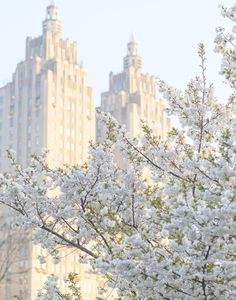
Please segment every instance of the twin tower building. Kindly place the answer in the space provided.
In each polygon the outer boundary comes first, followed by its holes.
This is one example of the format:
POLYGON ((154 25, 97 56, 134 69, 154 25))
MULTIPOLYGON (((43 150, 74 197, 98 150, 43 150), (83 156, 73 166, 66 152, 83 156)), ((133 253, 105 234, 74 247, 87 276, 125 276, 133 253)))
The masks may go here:
MULTIPOLYGON (((94 141, 102 135, 98 126, 96 131, 96 122, 93 89, 87 85, 87 74, 85 70, 78 62, 77 43, 62 39, 62 26, 58 16, 58 9, 53 0, 47 8, 46 18, 43 22, 43 32, 41 36, 35 38, 27 37, 25 59, 18 64, 12 77, 12 81, 0 88, 0 172, 9 171, 11 167, 5 151, 12 148, 15 152, 17 161, 27 167, 33 153, 40 153, 44 148, 49 150, 48 162, 52 167, 81 164, 86 160, 89 142, 94 141)), ((132 35, 128 45, 128 50, 123 62, 123 71, 118 74, 109 73, 109 90, 101 95, 101 110, 111 113, 120 123, 125 125, 132 137, 142 136, 141 120, 145 121, 156 135, 165 138, 170 128, 170 121, 165 112, 163 102, 157 98, 155 77, 142 73, 142 59, 138 54, 137 43, 132 35)), ((60 275, 70 270, 70 265, 75 266, 75 258, 68 258, 62 266, 63 270, 57 269, 52 264, 45 267, 37 265, 33 260, 41 250, 31 245, 27 251, 25 272, 18 273, 17 277, 9 280, 1 294, 0 299, 8 300, 17 293, 27 300, 35 299, 36 290, 41 287, 46 275, 52 273, 60 275)), ((90 278, 86 273, 86 267, 77 266, 84 275, 82 279, 82 293, 85 300, 96 299, 96 277, 90 278)))

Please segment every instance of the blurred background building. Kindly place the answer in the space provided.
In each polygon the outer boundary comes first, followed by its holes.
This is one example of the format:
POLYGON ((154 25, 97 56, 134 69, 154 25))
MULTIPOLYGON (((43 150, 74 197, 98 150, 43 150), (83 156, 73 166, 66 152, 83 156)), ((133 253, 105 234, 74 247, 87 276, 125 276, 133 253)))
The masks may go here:
MULTIPOLYGON (((124 58, 123 71, 118 74, 110 73, 109 78, 109 91, 105 92, 101 95, 101 105, 100 110, 103 111, 108 112, 116 118, 119 122, 125 126, 132 137, 141 137, 143 134, 142 125, 143 127, 142 121, 150 127, 155 135, 165 139, 170 128, 170 120, 166 113, 163 101, 158 99, 156 91, 156 77, 148 74, 144 74, 142 70, 142 60, 138 53, 138 46, 133 33, 127 46, 127 54, 124 58)), ((99 122, 97 124, 97 138, 99 141, 102 137, 103 129, 99 122)))
POLYGON ((64 164, 74 165, 86 160, 89 140, 95 140, 95 117, 93 91, 87 84, 87 73, 78 63, 77 50, 77 43, 62 39, 62 27, 58 17, 58 9, 53 3, 47 7, 47 14, 43 24, 43 34, 36 38, 27 37, 26 42, 26 51, 25 60, 18 64, 12 78, 12 81, 0 89, 0 167, 1 171, 9 170, 9 163, 5 157, 7 149, 12 149, 16 151, 17 161, 27 167, 32 153, 38 153, 43 149, 49 149, 49 161, 51 166, 58 166, 64 164))

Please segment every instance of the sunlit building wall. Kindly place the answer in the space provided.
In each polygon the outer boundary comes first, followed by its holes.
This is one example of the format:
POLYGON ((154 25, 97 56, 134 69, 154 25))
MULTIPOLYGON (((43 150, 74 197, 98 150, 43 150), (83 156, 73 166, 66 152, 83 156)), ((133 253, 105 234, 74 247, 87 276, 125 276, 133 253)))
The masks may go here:
MULTIPOLYGON (((29 163, 32 154, 39 153, 44 149, 49 149, 48 162, 52 168, 57 166, 82 164, 87 159, 89 141, 95 141, 95 116, 93 90, 87 84, 87 74, 83 67, 78 63, 77 52, 77 43, 62 39, 62 27, 58 15, 58 9, 53 0, 47 8, 46 17, 43 23, 43 34, 36 38, 27 37, 26 42, 26 48, 25 59, 18 64, 10 82, 0 89, 0 172, 11 171, 11 165, 6 156, 6 149, 12 149, 15 153, 17 161, 26 167, 29 163)), ((46 264, 40 264, 38 258, 42 253, 42 248, 31 243, 27 243, 21 247, 20 259, 13 265, 0 290, 0 300, 12 300, 16 294, 26 300, 34 300, 37 290, 42 287, 47 275, 53 274, 58 276, 62 289, 65 285, 64 278, 68 272, 77 272, 80 276, 83 296, 85 300, 96 299, 97 289, 99 282, 98 276, 88 274, 88 266, 79 263, 79 253, 62 250, 61 255, 63 259, 61 263, 56 265, 49 259, 46 264)))
POLYGON ((47 15, 43 25, 43 34, 36 38, 27 38, 25 60, 19 63, 13 75, 12 81, 0 89, 0 168, 2 172, 9 169, 9 163, 5 153, 8 148, 16 151, 17 160, 27 167, 32 153, 38 153, 43 149, 49 149, 49 163, 53 166, 82 163, 86 159, 89 140, 95 139, 95 120, 93 91, 87 84, 87 73, 78 63, 77 54, 77 44, 68 40, 63 40, 61 36, 61 23, 58 19, 58 8, 54 5, 50 5, 47 9, 47 15))
MULTIPOLYGON (((142 70, 142 60, 138 53, 138 47, 133 34, 127 46, 127 54, 124 58, 124 64, 122 73, 115 74, 111 71, 109 78, 109 90, 101 95, 101 110, 110 113, 116 118, 119 123, 124 125, 132 137, 141 137, 143 134, 142 125, 146 124, 150 127, 155 135, 165 139, 170 128, 170 120, 165 111, 165 106, 162 100, 157 97, 156 88, 156 77, 148 74, 144 74, 142 70)), ((101 140, 103 133, 103 129, 98 121, 97 132, 97 138, 101 140)))

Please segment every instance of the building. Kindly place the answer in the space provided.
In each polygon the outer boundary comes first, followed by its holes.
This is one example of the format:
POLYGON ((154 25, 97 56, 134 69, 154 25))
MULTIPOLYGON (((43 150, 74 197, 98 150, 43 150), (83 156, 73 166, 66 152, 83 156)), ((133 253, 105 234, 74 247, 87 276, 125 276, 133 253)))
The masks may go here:
MULTIPOLYGON (((147 74, 142 74, 142 60, 138 53, 138 48, 133 33, 127 47, 128 52, 124 59, 124 65, 122 73, 116 74, 110 73, 109 82, 109 91, 102 94, 101 97, 101 110, 110 113, 117 119, 117 121, 126 126, 127 131, 131 134, 132 137, 140 137, 143 135, 142 126, 142 120, 150 127, 155 135, 165 139, 170 128, 170 120, 164 109, 165 107, 163 101, 157 98, 156 87, 156 78, 147 74)), ((97 139, 102 139, 102 129, 98 122, 97 139)))
MULTIPOLYGON (((32 153, 40 153, 44 148, 49 150, 48 162, 51 167, 61 166, 65 164, 71 165, 80 164, 86 160, 89 141, 95 139, 95 116, 93 91, 87 84, 87 74, 83 67, 78 63, 77 54, 77 43, 62 39, 62 26, 58 16, 58 9, 53 0, 47 8, 46 17, 43 23, 43 31, 41 36, 35 38, 27 37, 26 42, 26 48, 25 59, 18 64, 10 82, 0 89, 0 172, 10 171, 10 164, 6 156, 6 149, 13 149, 16 154, 17 161, 27 167, 32 153)), ((97 275, 87 274, 88 266, 80 264, 78 255, 69 253, 66 249, 61 251, 61 256, 66 258, 59 264, 55 264, 49 259, 46 264, 41 264, 37 258, 42 252, 41 247, 26 242, 20 250, 20 256, 11 269, 11 273, 2 284, 0 291, 0 300, 13 300, 15 295, 21 296, 24 300, 34 300, 37 289, 41 288, 47 275, 54 274, 59 276, 61 286, 65 286, 64 279, 65 274, 74 271, 80 275, 83 296, 85 300, 92 300, 96 298, 99 279, 97 275)))
POLYGON ((26 51, 24 61, 20 62, 17 66, 10 83, 0 89, 0 171, 9 171, 9 164, 5 153, 7 149, 15 150, 18 161, 26 167, 32 153, 38 153, 44 148, 49 150, 49 162, 52 167, 67 164, 72 165, 86 161, 89 140, 95 140, 95 119, 93 91, 87 84, 87 73, 78 63, 77 52, 77 43, 62 39, 62 27, 58 17, 58 10, 53 1, 47 8, 47 14, 43 24, 43 34, 36 38, 27 37, 26 42, 26 51))

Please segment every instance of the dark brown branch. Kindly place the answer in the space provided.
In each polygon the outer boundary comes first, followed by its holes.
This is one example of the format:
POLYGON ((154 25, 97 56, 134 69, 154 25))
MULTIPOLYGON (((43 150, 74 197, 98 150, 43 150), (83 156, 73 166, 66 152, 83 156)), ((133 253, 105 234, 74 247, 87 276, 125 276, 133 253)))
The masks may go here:
POLYGON ((69 240, 60 234, 52 230, 44 225, 40 226, 41 229, 46 231, 50 233, 63 241, 67 244, 72 246, 80 250, 85 253, 94 258, 97 258, 97 255, 96 255, 91 251, 81 245, 77 244, 70 240, 69 240))
POLYGON ((155 163, 146 155, 135 146, 126 138, 125 137, 126 142, 136 151, 143 157, 152 165, 164 173, 167 173, 179 179, 184 180, 184 178, 178 175, 171 171, 167 171, 165 170, 161 167, 155 163))

